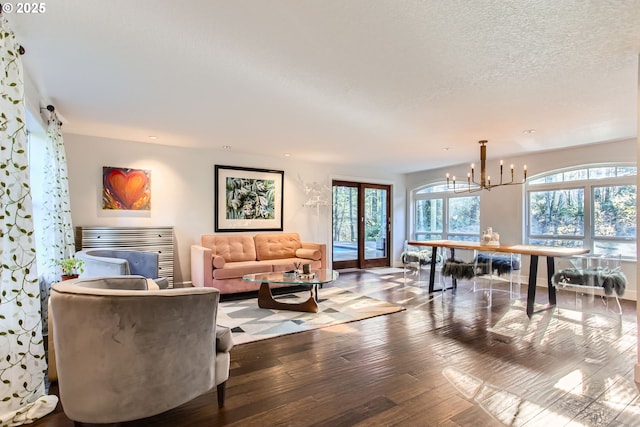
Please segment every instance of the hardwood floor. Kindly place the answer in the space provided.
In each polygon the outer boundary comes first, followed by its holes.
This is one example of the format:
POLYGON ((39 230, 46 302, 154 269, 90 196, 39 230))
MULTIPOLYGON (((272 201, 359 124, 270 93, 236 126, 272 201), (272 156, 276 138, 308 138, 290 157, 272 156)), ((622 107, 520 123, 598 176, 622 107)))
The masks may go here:
MULTIPOLYGON (((432 426, 640 426, 640 395, 638 386, 633 380, 637 335, 635 302, 624 302, 622 319, 609 313, 599 299, 580 298, 583 311, 575 311, 575 293, 559 292, 559 308, 538 312, 529 322, 519 300, 510 300, 508 292, 492 292, 492 305, 485 308, 487 292, 471 292, 470 282, 459 282, 457 290, 431 296, 426 293, 426 283, 404 286, 402 274, 380 274, 364 272, 343 273, 335 285, 404 306, 406 311, 365 320, 236 346, 232 351, 232 366, 224 410, 217 409, 215 389, 178 408, 150 418, 121 424, 125 426, 432 426)), ((34 427, 60 427, 73 425, 58 406, 56 412, 34 423, 34 427)), ((545 303, 546 289, 538 289, 537 302, 545 303)))

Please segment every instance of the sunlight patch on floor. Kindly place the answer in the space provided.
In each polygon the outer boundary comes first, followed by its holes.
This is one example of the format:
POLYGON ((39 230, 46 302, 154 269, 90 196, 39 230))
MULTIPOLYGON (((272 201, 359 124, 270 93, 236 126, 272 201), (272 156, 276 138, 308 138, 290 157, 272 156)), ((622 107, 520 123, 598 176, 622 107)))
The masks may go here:
MULTIPOLYGON (((445 377, 465 398, 475 401, 487 414, 505 425, 521 425, 529 421, 539 414, 550 414, 543 407, 499 387, 486 383, 481 379, 454 367, 448 367, 442 370, 445 377)), ((553 414, 556 425, 564 425, 571 422, 570 418, 557 414, 553 414)))

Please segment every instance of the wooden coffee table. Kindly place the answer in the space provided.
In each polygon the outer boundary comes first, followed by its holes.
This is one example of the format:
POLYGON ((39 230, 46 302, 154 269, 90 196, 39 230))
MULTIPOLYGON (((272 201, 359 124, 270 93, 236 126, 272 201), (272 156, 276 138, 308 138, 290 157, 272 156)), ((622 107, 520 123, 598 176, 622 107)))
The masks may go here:
POLYGON ((328 269, 324 270, 311 270, 312 277, 303 275, 293 276, 285 275, 284 272, 277 272, 248 274, 242 277, 244 280, 261 283, 258 295, 258 306, 261 308, 286 310, 317 313, 318 309, 318 298, 317 291, 318 285, 322 285, 333 281, 337 279, 340 274, 336 271, 328 269), (275 300, 271 291, 270 285, 274 284, 283 285, 285 284, 299 286, 308 287, 310 291, 310 296, 308 300, 300 303, 285 303, 275 300))

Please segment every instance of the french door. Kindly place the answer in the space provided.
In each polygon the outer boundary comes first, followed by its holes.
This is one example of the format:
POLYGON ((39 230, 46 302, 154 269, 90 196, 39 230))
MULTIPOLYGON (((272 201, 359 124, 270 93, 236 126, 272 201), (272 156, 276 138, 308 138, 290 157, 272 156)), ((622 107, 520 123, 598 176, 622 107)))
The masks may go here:
POLYGON ((389 243, 390 239, 390 192, 392 188, 388 185, 372 184, 344 181, 333 181, 333 227, 332 231, 333 239, 332 256, 334 269, 379 267, 390 265, 389 243))

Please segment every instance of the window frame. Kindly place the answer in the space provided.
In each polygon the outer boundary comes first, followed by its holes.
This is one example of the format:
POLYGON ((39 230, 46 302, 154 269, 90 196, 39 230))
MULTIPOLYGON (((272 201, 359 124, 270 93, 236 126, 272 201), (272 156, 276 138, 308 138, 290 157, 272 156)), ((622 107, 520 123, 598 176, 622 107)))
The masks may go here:
POLYGON ((471 197, 477 197, 480 203, 481 197, 480 193, 455 193, 452 189, 446 190, 446 182, 434 182, 417 188, 412 191, 410 232, 410 236, 415 240, 431 240, 431 238, 423 239, 419 237, 438 235, 437 239, 450 240, 459 240, 468 241, 470 237, 474 241, 478 241, 480 237, 481 209, 478 210, 478 233, 467 233, 451 232, 449 222, 450 200, 471 197), (434 200, 437 199, 442 199, 442 232, 417 231, 416 222, 418 202, 424 200, 434 200), (424 191, 431 188, 440 190, 438 191, 424 191))
MULTIPOLYGON (((630 185, 636 187, 636 198, 637 196, 637 175, 627 175, 611 177, 590 177, 589 169, 612 167, 619 168, 635 167, 637 172, 637 167, 635 163, 607 163, 587 164, 566 168, 547 171, 531 177, 525 185, 525 202, 524 235, 526 244, 532 244, 534 240, 551 240, 576 243, 581 242, 583 247, 589 249, 591 253, 600 254, 595 251, 597 242, 605 242, 626 243, 635 242, 637 247, 637 238, 631 237, 595 236, 595 206, 594 197, 596 188, 621 186, 630 185), (531 193, 562 190, 572 190, 575 189, 583 189, 583 199, 584 225, 583 236, 555 235, 554 236, 531 234, 531 193), (573 180, 538 183, 533 182, 546 177, 577 171, 587 169, 586 178, 573 180)), ((622 259, 636 260, 636 257, 622 255, 622 259)))

